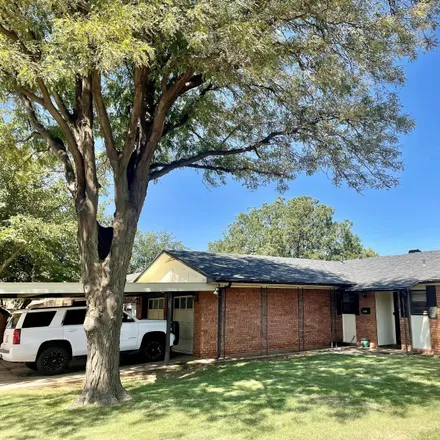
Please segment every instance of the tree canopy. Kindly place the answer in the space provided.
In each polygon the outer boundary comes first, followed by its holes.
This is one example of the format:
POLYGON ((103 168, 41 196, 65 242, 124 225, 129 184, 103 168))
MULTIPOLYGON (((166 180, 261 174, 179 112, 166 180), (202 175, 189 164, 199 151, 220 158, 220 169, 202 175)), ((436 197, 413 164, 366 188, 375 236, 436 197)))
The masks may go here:
POLYGON ((177 240, 176 239, 173 234, 166 231, 152 232, 146 232, 138 231, 135 238, 129 272, 133 273, 145 270, 146 268, 163 249, 182 250, 186 249, 182 242, 177 240))
POLYGON ((311 198, 304 196, 287 200, 279 198, 272 204, 263 204, 261 208, 255 208, 246 213, 239 214, 234 222, 228 226, 223 239, 209 243, 209 250, 213 252, 265 255, 285 257, 331 260, 339 260, 370 257, 377 255, 374 251, 363 246, 358 235, 354 234, 351 229, 353 225, 348 219, 340 222, 334 220, 334 209, 311 198))
POLYGON ((231 173, 251 187, 275 179, 282 188, 299 173, 327 170, 337 185, 344 181, 355 188, 392 186, 397 182, 394 172, 402 168, 397 138, 412 127, 412 121, 402 113, 397 96, 386 84, 401 85, 405 78, 399 60, 415 58, 420 49, 430 48, 434 42, 432 31, 438 10, 438 1, 366 1, 342 0, 299 2, 295 0, 194 2, 185 0, 127 2, 123 0, 85 1, 50 0, 2 2, 0 30, 0 87, 11 111, 33 120, 31 129, 48 141, 54 151, 60 153, 59 139, 65 142, 74 162, 71 167, 62 153, 69 184, 75 187, 74 174, 83 173, 74 126, 79 113, 80 77, 89 75, 98 122, 92 126, 95 136, 104 139, 110 162, 114 168, 124 150, 124 166, 133 172, 144 166, 145 177, 154 180, 179 167, 187 167, 203 170, 206 181, 216 183, 231 173), (153 148, 148 144, 151 134, 160 143, 153 148))

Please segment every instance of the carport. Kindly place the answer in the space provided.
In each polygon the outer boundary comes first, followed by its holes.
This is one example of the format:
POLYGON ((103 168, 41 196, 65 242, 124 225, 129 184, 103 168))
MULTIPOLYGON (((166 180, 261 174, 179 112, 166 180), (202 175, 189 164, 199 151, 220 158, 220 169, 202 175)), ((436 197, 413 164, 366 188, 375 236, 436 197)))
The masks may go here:
MULTIPOLYGON (((167 321, 165 364, 168 364, 170 359, 170 336, 171 324, 173 317, 173 311, 174 297, 180 297, 184 295, 191 295, 201 291, 215 291, 216 287, 212 284, 196 282, 148 283, 137 282, 135 283, 126 283, 124 295, 128 297, 133 297, 142 296, 148 298, 153 298, 162 295, 165 299, 165 313, 167 321)), ((83 283, 32 282, 30 283, 0 283, 0 298, 7 299, 20 298, 31 299, 68 298, 84 298, 83 283)))

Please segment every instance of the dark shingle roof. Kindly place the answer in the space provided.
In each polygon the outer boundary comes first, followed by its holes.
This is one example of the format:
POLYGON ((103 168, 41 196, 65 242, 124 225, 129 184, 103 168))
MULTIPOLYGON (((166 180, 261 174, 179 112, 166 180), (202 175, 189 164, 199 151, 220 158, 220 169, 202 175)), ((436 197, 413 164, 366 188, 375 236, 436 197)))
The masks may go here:
POLYGON ((351 286, 349 290, 386 290, 410 287, 418 282, 440 281, 440 251, 434 251, 364 259, 350 260, 344 262, 274 257, 251 255, 224 254, 193 251, 165 251, 170 255, 180 260, 191 268, 207 276, 210 280, 218 282, 231 282, 281 284, 301 284, 339 286, 351 286))
POLYGON ((421 282, 440 281, 440 251, 428 251, 399 255, 375 257, 366 259, 348 260, 345 264, 347 268, 347 272, 352 280, 354 285, 351 290, 386 290, 404 288, 410 287, 421 282))
POLYGON ((225 254, 192 251, 165 251, 170 255, 180 260, 197 271, 202 273, 213 281, 226 282, 264 283, 285 284, 344 285, 352 284, 343 274, 343 263, 339 262, 275 257, 251 255, 225 254))

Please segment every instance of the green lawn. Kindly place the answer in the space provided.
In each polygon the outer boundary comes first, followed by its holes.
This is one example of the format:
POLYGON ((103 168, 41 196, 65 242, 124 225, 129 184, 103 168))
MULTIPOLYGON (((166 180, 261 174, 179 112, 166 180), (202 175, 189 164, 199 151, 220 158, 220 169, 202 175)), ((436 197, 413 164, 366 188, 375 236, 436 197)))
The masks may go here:
POLYGON ((335 354, 324 354, 283 360, 246 362, 207 367, 203 369, 186 369, 170 374, 161 374, 125 383, 135 398, 123 406, 108 408, 67 408, 80 389, 49 389, 3 392, 0 397, 0 438, 9 440, 54 439, 192 439, 314 439, 391 439, 395 440, 418 439, 440 439, 440 360, 420 357, 362 356, 335 354))

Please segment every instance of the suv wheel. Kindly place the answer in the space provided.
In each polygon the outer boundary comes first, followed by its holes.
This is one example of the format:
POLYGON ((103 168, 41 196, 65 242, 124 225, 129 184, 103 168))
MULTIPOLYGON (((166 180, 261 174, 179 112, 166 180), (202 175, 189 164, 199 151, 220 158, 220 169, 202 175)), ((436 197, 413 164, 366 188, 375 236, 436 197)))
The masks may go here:
POLYGON ((70 360, 70 355, 68 351, 65 347, 61 346, 50 346, 43 349, 38 356, 36 364, 38 372, 45 375, 54 375, 63 373, 67 368, 69 364, 70 360))
POLYGON ((145 340, 142 345, 141 350, 141 355, 144 361, 148 362, 161 360, 164 358, 165 350, 165 343, 163 338, 157 337, 153 337, 145 340))

